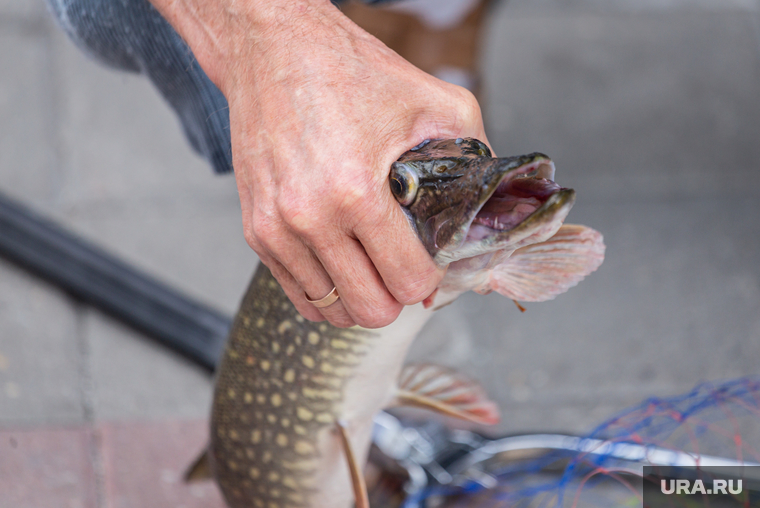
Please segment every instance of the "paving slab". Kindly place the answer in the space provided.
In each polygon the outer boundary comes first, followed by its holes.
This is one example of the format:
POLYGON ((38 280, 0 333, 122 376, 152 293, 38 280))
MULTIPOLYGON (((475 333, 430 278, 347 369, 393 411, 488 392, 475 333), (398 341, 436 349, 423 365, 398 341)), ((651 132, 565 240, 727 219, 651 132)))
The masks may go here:
POLYGON ((486 108, 490 138, 500 155, 540 151, 548 154, 557 162, 557 181, 579 191, 579 200, 644 198, 648 199, 711 195, 757 195, 760 172, 756 171, 760 150, 755 134, 760 128, 760 62, 756 29, 748 13, 665 12, 598 16, 573 14, 533 15, 510 15, 504 8, 490 33, 485 56, 486 108))
POLYGON ((84 402, 81 392, 82 385, 78 333, 79 321, 77 307, 64 295, 51 286, 2 261, 0 265, 0 361, 0 426, 36 423, 80 423, 85 419, 84 402))
POLYGON ((31 32, 16 24, 8 22, 0 32, 0 53, 4 54, 0 68, 0 167, 0 190, 46 211, 53 210, 58 188, 56 165, 56 154, 51 126, 53 116, 50 74, 46 39, 37 31, 31 32))
POLYGON ((189 485, 182 482, 182 475, 205 445, 208 432, 208 423, 204 420, 168 420, 148 423, 131 422, 107 423, 102 428, 102 443, 106 501, 104 508, 225 508, 220 492, 212 481, 200 482, 189 485))
POLYGON ((46 6, 44 0, 0 0, 0 17, 7 19, 5 20, 18 19, 23 21, 32 20, 38 20, 46 15, 46 6))
POLYGON ((234 179, 230 176, 214 178, 209 165, 194 153, 183 136, 179 121, 148 80, 140 75, 115 71, 99 64, 79 50, 61 33, 55 33, 56 78, 61 90, 61 109, 59 130, 64 148, 65 175, 62 183, 64 203, 82 209, 92 204, 125 201, 132 205, 149 200, 167 202, 219 199, 234 204, 238 201, 234 179))
POLYGON ((175 207, 147 206, 125 214, 107 213, 76 217, 76 232, 91 240, 96 239, 98 244, 132 265, 193 298, 233 316, 258 260, 243 238, 239 211, 228 212, 213 206, 193 208, 179 205, 175 207))
POLYGON ((208 372, 151 340, 94 310, 87 310, 83 319, 83 334, 89 349, 87 360, 91 377, 93 414, 96 421, 126 420, 156 420, 170 418, 206 418, 210 413, 212 381, 208 372))
POLYGON ((86 428, 74 427, 70 428, 10 429, 0 430, 0 508, 98 508, 96 476, 90 460, 94 445, 92 432, 86 428))

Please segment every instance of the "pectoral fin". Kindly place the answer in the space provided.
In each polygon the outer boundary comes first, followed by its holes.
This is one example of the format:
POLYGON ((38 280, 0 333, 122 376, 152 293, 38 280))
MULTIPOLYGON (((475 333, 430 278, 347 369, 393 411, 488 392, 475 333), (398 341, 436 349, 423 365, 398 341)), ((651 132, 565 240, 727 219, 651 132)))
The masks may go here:
POLYGON ((499 414, 497 405, 489 399, 482 387, 476 382, 451 369, 431 364, 411 364, 404 367, 401 373, 396 398, 396 404, 420 407, 451 416, 482 424, 494 424, 499 422, 499 414))
POLYGON ((211 479, 213 478, 210 466, 208 450, 206 449, 201 454, 191 465, 186 471, 184 475, 184 481, 187 483, 211 479))
POLYGON ((552 299, 575 285, 600 266, 604 258, 605 247, 602 235, 593 229, 578 225, 563 225, 555 235, 546 241, 518 249, 508 258, 492 268, 488 280, 474 291, 481 293, 495 291, 513 300, 527 302, 538 302, 552 299))
POLYGON ((336 424, 343 446, 351 477, 352 487, 355 498, 355 508, 370 508, 369 503, 367 489, 363 474, 359 465, 348 437, 346 429, 343 423, 339 421, 336 424))

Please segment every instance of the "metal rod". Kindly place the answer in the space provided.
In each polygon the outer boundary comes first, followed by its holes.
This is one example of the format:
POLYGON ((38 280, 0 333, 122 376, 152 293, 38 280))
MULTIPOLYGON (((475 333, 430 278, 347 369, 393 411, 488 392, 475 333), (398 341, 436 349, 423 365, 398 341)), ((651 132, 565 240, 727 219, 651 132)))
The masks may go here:
POLYGON ((141 272, 99 248, 66 231, 51 221, 41 217, 22 205, 0 194, 0 255, 61 288, 72 296, 97 308, 159 341, 207 368, 213 370, 220 356, 231 322, 230 318, 211 308, 191 299, 141 272))
POLYGON ((624 442, 620 442, 574 436, 550 434, 534 434, 508 437, 492 441, 465 456, 449 468, 451 473, 456 475, 481 462, 501 453, 512 451, 543 450, 555 450, 606 457, 649 466, 707 467, 726 466, 760 466, 756 462, 738 460, 708 455, 691 453, 652 445, 624 442))

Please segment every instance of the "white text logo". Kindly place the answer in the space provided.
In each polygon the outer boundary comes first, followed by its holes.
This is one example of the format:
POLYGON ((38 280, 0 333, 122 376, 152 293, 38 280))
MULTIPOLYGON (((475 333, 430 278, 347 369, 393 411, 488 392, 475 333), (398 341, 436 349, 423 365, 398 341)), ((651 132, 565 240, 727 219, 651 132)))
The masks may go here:
POLYGON ((692 486, 690 481, 685 479, 671 480, 663 480, 661 482, 661 492, 665 494, 738 494, 742 493, 742 479, 735 480, 713 479, 711 488, 705 488, 703 481, 699 479, 694 481, 692 486))

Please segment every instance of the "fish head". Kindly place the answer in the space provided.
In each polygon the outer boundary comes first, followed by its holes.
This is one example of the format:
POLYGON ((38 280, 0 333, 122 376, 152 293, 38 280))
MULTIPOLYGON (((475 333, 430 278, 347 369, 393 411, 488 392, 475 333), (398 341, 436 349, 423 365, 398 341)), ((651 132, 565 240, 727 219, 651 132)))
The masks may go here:
POLYGON ((488 147, 480 141, 472 138, 429 140, 407 152, 392 165, 390 176, 391 191, 408 215, 425 247, 438 266, 449 268, 439 288, 461 292, 472 289, 484 293, 492 289, 487 282, 503 262, 519 249, 548 240, 558 232, 575 201, 575 191, 554 183, 555 166, 550 157, 540 153, 501 158, 493 157, 488 147))
POLYGON ((406 153, 392 165, 390 177, 391 190, 414 224, 421 241, 439 266, 445 266, 455 261, 503 250, 513 250, 528 242, 543 241, 556 232, 575 201, 575 191, 561 187, 554 182, 554 164, 547 156, 539 153, 503 158, 492 157, 489 149, 483 142, 469 138, 455 140, 432 140, 406 153))

